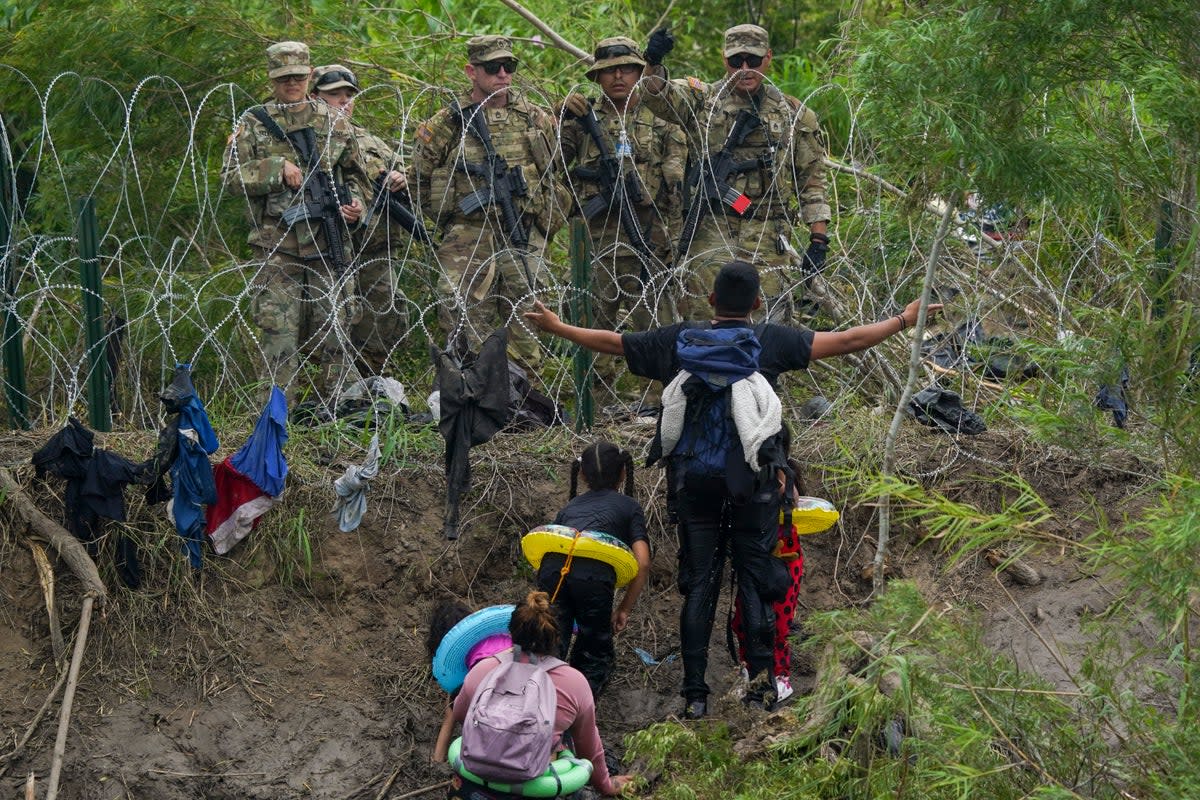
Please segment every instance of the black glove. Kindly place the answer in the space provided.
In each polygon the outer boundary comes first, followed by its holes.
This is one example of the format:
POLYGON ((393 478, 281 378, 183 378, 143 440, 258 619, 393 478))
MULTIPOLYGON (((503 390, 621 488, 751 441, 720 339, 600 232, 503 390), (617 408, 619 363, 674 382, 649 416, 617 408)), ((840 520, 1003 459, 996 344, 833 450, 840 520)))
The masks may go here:
POLYGON ((803 271, 808 275, 815 275, 820 273, 824 266, 829 248, 829 239, 826 235, 813 232, 810 236, 810 244, 804 255, 803 271))
POLYGON ((645 59, 648 64, 654 66, 661 65, 664 57, 670 53, 675 44, 675 39, 666 26, 653 32, 650 37, 644 52, 645 59))

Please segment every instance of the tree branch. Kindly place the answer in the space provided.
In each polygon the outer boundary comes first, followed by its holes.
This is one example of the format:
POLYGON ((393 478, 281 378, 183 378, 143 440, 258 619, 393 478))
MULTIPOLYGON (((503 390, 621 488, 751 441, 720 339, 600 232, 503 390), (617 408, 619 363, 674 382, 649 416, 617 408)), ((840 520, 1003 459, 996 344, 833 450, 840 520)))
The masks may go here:
POLYGON ((536 28, 543 33, 558 47, 589 64, 594 60, 591 54, 579 48, 566 40, 538 17, 515 0, 501 0, 501 2, 527 20, 536 28))
MULTIPOLYGON (((894 473, 896 440, 921 367, 921 350, 927 318, 927 308, 930 300, 935 268, 955 210, 954 203, 946 203, 929 253, 924 276, 918 316, 912 335, 908 373, 886 437, 882 468, 884 478, 894 473)), ((879 499, 880 510, 878 543, 874 559, 873 591, 877 596, 883 588, 885 580, 885 559, 890 531, 890 494, 882 494, 879 499)))

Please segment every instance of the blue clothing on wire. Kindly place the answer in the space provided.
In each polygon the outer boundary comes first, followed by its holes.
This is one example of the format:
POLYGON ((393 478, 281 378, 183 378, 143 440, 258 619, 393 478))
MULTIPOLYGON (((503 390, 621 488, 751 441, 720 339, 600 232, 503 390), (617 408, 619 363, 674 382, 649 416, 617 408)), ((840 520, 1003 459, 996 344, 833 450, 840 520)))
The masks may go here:
POLYGON ((216 503, 216 490, 208 455, 218 450, 219 442, 209 420, 203 404, 196 394, 190 379, 190 364, 177 364, 173 386, 178 394, 176 401, 179 408, 179 451, 171 469, 174 493, 172 511, 178 533, 184 541, 184 548, 194 569, 202 568, 202 547, 205 536, 205 518, 203 505, 216 503))
POLYGON ((282 449, 288 438, 286 425, 288 413, 285 395, 277 386, 273 386, 270 398, 248 440, 230 459, 230 465, 238 472, 252 481, 264 492, 274 498, 282 494, 288 469, 282 449))

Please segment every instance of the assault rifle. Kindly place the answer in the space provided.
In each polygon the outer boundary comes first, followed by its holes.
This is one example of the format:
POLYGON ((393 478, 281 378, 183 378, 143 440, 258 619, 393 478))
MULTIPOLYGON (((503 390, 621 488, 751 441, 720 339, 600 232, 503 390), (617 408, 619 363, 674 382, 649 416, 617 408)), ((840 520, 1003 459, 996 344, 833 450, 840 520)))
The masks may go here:
POLYGON ((634 204, 642 203, 643 197, 642 187, 635 170, 631 169, 622 174, 620 160, 614 153, 600 126, 594 110, 589 108, 588 113, 577 118, 581 127, 595 143, 600 154, 596 167, 577 167, 571 172, 577 178, 597 183, 600 191, 583 205, 581 211, 585 219, 590 220, 603 211, 617 207, 620 224, 629 242, 642 258, 643 262, 641 278, 644 284, 648 277, 646 263, 654 257, 633 209, 634 204))
POLYGON ((748 135, 762 124, 758 115, 747 109, 741 109, 721 149, 715 154, 694 164, 687 177, 686 185, 692 195, 678 245, 678 253, 681 258, 685 256, 694 238, 700 218, 706 207, 712 208, 718 204, 728 206, 740 216, 744 215, 752 201, 729 184, 736 175, 760 168, 770 168, 774 162, 773 151, 769 150, 755 158, 739 161, 734 158, 733 151, 743 143, 748 135))
POLYGON ((285 211, 281 219, 289 228, 303 220, 318 220, 326 239, 326 252, 320 255, 329 261, 338 272, 344 272, 348 265, 345 246, 342 236, 343 221, 340 212, 340 207, 351 203, 352 199, 348 190, 344 185, 336 185, 330 174, 321 168, 315 132, 311 126, 285 134, 285 138, 289 140, 304 163, 306 174, 303 183, 303 201, 285 211))
POLYGON ((401 191, 392 192, 387 190, 385 186, 387 174, 382 172, 374 181, 375 195, 366 222, 379 213, 385 213, 390 220, 397 223, 411 234, 414 239, 430 247, 434 247, 434 242, 423 222, 404 201, 405 193, 401 191))
POLYGON ((520 168, 510 167, 505 159, 496 152, 480 104, 473 104, 464 108, 457 105, 453 107, 460 120, 464 130, 473 134, 482 145, 485 153, 485 162, 479 164, 460 161, 457 165, 457 169, 478 180, 482 185, 458 203, 460 213, 469 214, 487 206, 494 206, 500 214, 506 238, 513 247, 523 250, 529 243, 529 235, 523 223, 513 198, 527 196, 527 183, 520 168))

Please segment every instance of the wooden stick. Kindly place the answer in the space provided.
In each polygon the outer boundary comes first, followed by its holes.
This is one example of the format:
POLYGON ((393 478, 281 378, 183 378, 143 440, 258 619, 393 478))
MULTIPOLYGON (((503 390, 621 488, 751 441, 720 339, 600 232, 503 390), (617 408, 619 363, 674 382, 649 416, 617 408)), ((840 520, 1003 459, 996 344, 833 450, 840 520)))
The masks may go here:
POLYGON ((549 37, 555 45, 585 62, 589 64, 593 61, 592 55, 567 41, 547 24, 515 0, 501 0, 504 4, 524 18, 549 37))
POLYGON ((85 648, 95 599, 92 595, 86 595, 83 600, 79 628, 77 632, 74 651, 64 696, 49 778, 49 786, 45 800, 56 800, 64 755, 74 695, 85 648))
POLYGON ((376 795, 374 800, 382 800, 388 793, 401 772, 402 768, 398 767, 391 774, 384 783, 382 787, 376 795))
POLYGON ((2 507, 25 525, 27 529, 50 544, 84 586, 85 595, 92 597, 102 607, 107 599, 107 592, 94 563, 79 540, 39 510, 24 492, 21 486, 7 469, 0 468, 0 488, 6 492, 8 502, 2 507))
POLYGON ((57 666, 62 661, 65 651, 65 647, 55 601, 55 582, 53 570, 44 548, 32 539, 28 543, 36 565, 49 619, 49 628, 54 659, 57 666))
POLYGON ((30 771, 25 786, 25 800, 36 800, 35 787, 35 773, 30 771))

